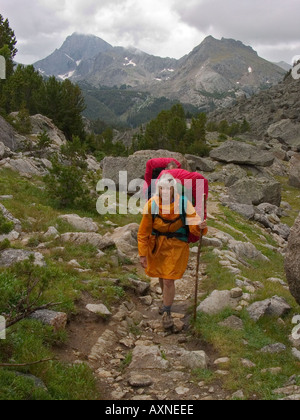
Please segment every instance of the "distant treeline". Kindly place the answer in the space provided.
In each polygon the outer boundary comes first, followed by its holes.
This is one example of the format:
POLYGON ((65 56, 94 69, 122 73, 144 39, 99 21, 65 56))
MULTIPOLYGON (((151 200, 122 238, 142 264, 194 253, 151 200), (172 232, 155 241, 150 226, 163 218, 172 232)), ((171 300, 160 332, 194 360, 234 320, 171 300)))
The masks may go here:
POLYGON ((8 119, 9 114, 13 112, 21 112, 20 123, 18 129, 24 132, 29 128, 27 115, 42 114, 50 118, 65 134, 70 141, 73 136, 79 136, 84 139, 84 125, 82 115, 85 105, 83 96, 80 89, 77 85, 73 85, 69 80, 59 81, 53 77, 46 79, 35 70, 33 66, 25 66, 19 65, 14 69, 13 61, 17 52, 16 46, 17 42, 14 32, 10 27, 9 22, 0 15, 0 54, 6 58, 7 68, 7 79, 0 82, 0 114, 8 119))

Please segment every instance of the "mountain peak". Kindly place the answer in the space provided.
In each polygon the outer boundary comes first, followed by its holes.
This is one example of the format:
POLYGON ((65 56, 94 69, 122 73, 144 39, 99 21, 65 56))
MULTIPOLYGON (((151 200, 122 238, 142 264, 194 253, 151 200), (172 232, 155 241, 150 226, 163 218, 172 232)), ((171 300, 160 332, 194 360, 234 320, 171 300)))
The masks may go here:
POLYGON ((67 37, 65 41, 59 51, 67 55, 76 61, 80 60, 93 58, 97 55, 101 53, 105 52, 113 48, 112 46, 102 39, 96 36, 92 35, 82 34, 75 32, 71 36, 67 37))

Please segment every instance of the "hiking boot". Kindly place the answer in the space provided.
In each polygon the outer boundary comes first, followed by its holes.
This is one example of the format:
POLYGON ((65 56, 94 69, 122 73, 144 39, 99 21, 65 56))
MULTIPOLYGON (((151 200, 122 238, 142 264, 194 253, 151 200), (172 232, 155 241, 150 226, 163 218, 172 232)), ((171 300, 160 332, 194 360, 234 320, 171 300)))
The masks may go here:
POLYGON ((165 313, 164 306, 163 304, 159 309, 159 315, 161 315, 161 316, 165 313))
POLYGON ((174 322, 172 317, 170 313, 165 312, 163 316, 163 326, 166 331, 173 329, 174 325, 174 322))

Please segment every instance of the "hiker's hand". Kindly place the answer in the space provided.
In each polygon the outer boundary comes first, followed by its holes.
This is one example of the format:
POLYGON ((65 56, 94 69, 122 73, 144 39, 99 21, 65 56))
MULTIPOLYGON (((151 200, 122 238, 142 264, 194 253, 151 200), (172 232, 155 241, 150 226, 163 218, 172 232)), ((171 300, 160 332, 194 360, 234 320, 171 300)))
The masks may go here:
POLYGON ((147 257, 140 257, 140 262, 143 268, 146 269, 148 265, 147 261, 147 257))
POLYGON ((200 229, 203 230, 204 230, 208 227, 207 222, 208 221, 203 221, 205 222, 201 222, 199 225, 200 229))

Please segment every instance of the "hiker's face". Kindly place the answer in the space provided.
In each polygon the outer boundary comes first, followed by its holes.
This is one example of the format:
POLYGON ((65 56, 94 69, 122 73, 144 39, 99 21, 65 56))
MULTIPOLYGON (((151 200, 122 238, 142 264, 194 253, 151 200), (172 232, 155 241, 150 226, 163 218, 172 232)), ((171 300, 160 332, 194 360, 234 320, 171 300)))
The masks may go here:
POLYGON ((160 197, 164 205, 169 204, 174 201, 174 187, 170 188, 161 187, 160 190, 160 197))

